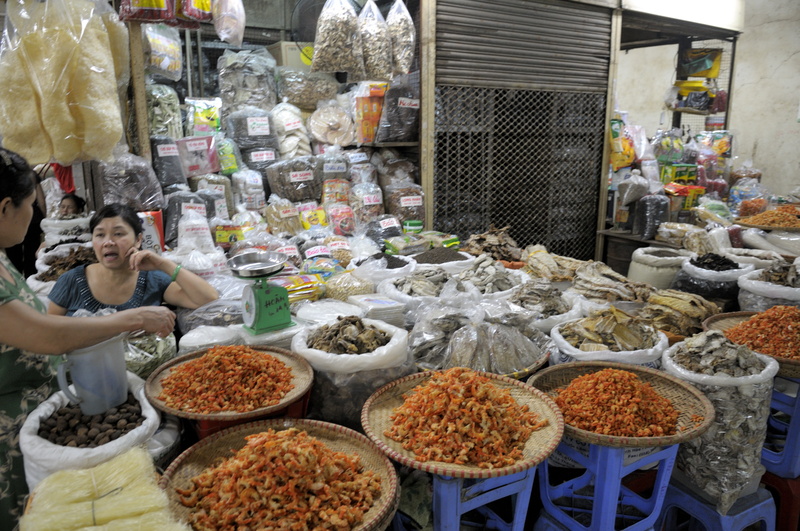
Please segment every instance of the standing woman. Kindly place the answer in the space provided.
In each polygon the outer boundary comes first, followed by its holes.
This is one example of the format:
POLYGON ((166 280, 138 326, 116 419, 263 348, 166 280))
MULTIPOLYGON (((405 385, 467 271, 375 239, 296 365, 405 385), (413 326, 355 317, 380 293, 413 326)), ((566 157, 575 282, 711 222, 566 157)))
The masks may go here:
POLYGON ((102 317, 70 318, 46 315, 42 302, 27 285, 24 278, 6 256, 5 249, 22 242, 32 219, 35 199, 33 171, 26 161, 16 153, 0 148, 0 529, 12 529, 22 513, 22 504, 27 491, 21 452, 19 446, 19 431, 28 414, 51 395, 55 387, 48 356, 94 345, 124 332, 141 330, 165 336, 173 331, 175 314, 165 307, 151 306, 125 311, 102 317))

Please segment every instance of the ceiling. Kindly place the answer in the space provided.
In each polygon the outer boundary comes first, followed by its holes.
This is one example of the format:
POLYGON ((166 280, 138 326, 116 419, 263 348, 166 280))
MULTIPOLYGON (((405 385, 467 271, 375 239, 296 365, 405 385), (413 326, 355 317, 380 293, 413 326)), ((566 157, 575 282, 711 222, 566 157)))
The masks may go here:
POLYGON ((644 47, 676 44, 683 40, 706 40, 711 39, 732 40, 740 33, 733 30, 709 26, 701 24, 632 11, 625 10, 622 14, 622 25, 620 50, 626 50, 644 47))

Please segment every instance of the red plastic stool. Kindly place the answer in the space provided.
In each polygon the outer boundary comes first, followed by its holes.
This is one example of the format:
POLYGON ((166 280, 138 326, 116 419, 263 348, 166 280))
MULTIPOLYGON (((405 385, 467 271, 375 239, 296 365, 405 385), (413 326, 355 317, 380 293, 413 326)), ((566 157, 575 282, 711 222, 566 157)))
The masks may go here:
POLYGON ((800 529, 800 478, 789 479, 780 477, 767 471, 762 477, 761 481, 768 491, 772 493, 777 506, 777 520, 776 531, 795 531, 800 529))

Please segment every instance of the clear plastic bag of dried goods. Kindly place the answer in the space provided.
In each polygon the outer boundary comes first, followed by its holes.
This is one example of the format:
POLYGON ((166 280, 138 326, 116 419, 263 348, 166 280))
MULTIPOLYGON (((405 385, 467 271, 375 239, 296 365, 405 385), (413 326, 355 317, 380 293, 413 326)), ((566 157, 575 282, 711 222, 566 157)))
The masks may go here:
POLYGON ((259 108, 265 111, 271 111, 278 101, 275 80, 276 61, 265 48, 260 50, 242 50, 235 52, 227 49, 217 61, 217 68, 219 72, 219 91, 222 104, 223 116, 227 116, 245 107, 251 106, 259 108))
POLYGON ((411 74, 397 76, 392 80, 384 98, 384 102, 376 136, 376 142, 406 142, 419 140, 420 95, 419 72, 411 74))
POLYGON ((632 230, 633 234, 640 234, 642 240, 652 240, 656 235, 658 228, 661 223, 668 222, 670 218, 670 200, 667 196, 659 194, 649 194, 639 199, 637 203, 636 214, 632 230))
POLYGON ((215 31, 220 40, 231 44, 238 47, 242 45, 245 29, 246 15, 242 0, 214 0, 211 5, 212 9, 212 18, 215 31))
POLYGON ((410 14, 403 0, 395 0, 387 15, 386 20, 391 38, 393 65, 394 73, 397 75, 407 74, 410 70, 413 62, 416 45, 416 31, 413 19, 410 14))
POLYGON ((392 41, 388 26, 374 0, 367 0, 360 12, 358 18, 359 30, 362 46, 365 69, 365 79, 382 81, 391 79, 393 71, 392 41))
POLYGON ((276 79, 278 94, 281 99, 304 110, 312 110, 316 108, 319 101, 326 101, 335 98, 338 92, 340 84, 332 74, 321 72, 309 72, 293 67, 281 66, 276 69, 276 79))
POLYGON ((175 140, 183 137, 183 126, 179 99, 176 91, 171 87, 162 84, 148 83, 145 87, 145 93, 150 131, 150 135, 163 135, 175 140))
POLYGON ((99 163, 100 182, 104 204, 117 203, 127 204, 138 211, 162 210, 165 206, 164 198, 160 183, 156 176, 151 163, 145 159, 127 151, 127 146, 121 145, 115 148, 113 162, 103 162, 99 163))
POLYGON ((466 305, 449 303, 439 300, 432 300, 419 306, 414 312, 415 322, 408 338, 408 347, 417 365, 424 369, 437 370, 443 368, 447 360, 446 356, 451 337, 456 331, 469 324, 483 321, 484 313, 482 309, 476 305, 466 305))
POLYGON ((202 209, 203 215, 205 215, 205 203, 203 199, 194 192, 190 191, 188 186, 184 189, 180 189, 166 196, 166 201, 167 205, 164 220, 165 243, 168 247, 173 248, 177 246, 178 232, 178 225, 182 215, 187 209, 202 209))
POLYGON ((174 138, 164 135, 151 135, 150 139, 152 156, 153 160, 152 165, 156 176, 163 189, 175 185, 184 185, 188 186, 188 182, 178 151, 177 145, 174 138))
POLYGON ((125 359, 127 369, 145 380, 157 367, 175 357, 177 353, 177 345, 175 335, 171 333, 163 338, 155 334, 136 334, 128 336, 125 341, 125 359))
POLYGON ((192 310, 180 308, 176 311, 178 328, 183 335, 200 326, 226 326, 243 323, 242 312, 242 301, 239 297, 238 299, 220 299, 211 302, 192 310))
POLYGON ((359 30, 358 16, 352 4, 347 0, 326 0, 317 22, 311 72, 346 72, 350 74, 357 80, 364 79, 365 71, 363 51, 361 37, 359 30))
POLYGON ((226 116, 225 122, 227 135, 233 140, 240 149, 245 150, 270 147, 278 149, 279 145, 279 140, 270 112, 256 106, 244 106, 226 116))
POLYGON ((163 24, 142 24, 141 28, 142 32, 145 69, 146 73, 156 79, 166 80, 175 82, 180 81, 183 71, 183 60, 181 40, 179 31, 163 24))
POLYGON ((781 284, 767 280, 770 276, 767 270, 756 270, 738 277, 739 292, 738 297, 740 311, 751 311, 762 312, 774 306, 795 306, 800 307, 800 280, 793 280, 797 278, 796 267, 787 263, 772 265, 772 271, 778 271, 783 270, 791 280, 794 285, 781 284))

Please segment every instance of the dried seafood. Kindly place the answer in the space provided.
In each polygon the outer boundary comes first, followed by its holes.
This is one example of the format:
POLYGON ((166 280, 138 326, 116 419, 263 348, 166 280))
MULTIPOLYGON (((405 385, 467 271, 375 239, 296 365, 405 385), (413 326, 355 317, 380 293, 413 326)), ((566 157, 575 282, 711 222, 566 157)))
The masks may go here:
POLYGON ((553 286, 549 281, 539 279, 526 282, 517 289, 508 301, 518 305, 539 315, 544 318, 562 314, 568 312, 570 309, 569 305, 563 300, 561 290, 553 286))
POLYGON ((362 354, 372 352, 389 343, 391 337, 385 332, 371 325, 365 324, 358 316, 339 316, 335 324, 322 326, 309 335, 307 347, 335 354, 362 354))
POLYGON ((521 284, 520 276, 515 276, 501 264, 497 263, 489 254, 481 254, 473 263, 471 268, 461 272, 457 278, 461 281, 467 281, 473 284, 481 293, 488 294, 506 291, 521 284))
MULTIPOLYGON (((397 279, 393 281, 395 287, 402 293, 411 296, 428 296, 437 297, 441 292, 446 282, 452 278, 448 273, 438 267, 416 271, 411 275, 397 279)), ((459 291, 463 291, 460 281, 456 280, 458 284, 459 291)))
POLYGON ((756 314, 749 319, 725 330, 725 336, 736 343, 744 345, 757 352, 779 358, 800 360, 800 316, 800 307, 778 305, 756 314))
POLYGON ((50 266, 48 270, 36 276, 36 280, 43 282, 55 281, 63 274, 72 269, 81 265, 96 263, 97 259, 94 252, 91 248, 82 247, 77 249, 72 248, 67 256, 57 258, 48 264, 50 266))
POLYGON ((445 353, 453 333, 471 322, 470 312, 457 308, 437 304, 433 307, 425 307, 408 337, 408 346, 414 359, 420 367, 427 369, 438 369, 442 367, 445 361, 445 353))
POLYGON ((691 337, 677 347, 671 358, 675 364, 693 373, 729 377, 730 385, 709 385, 691 382, 709 398, 714 406, 715 417, 710 429, 697 438, 681 443, 676 462, 677 469, 687 475, 692 482, 717 501, 717 510, 725 514, 751 478, 762 473, 761 450, 765 439, 772 389, 772 378, 762 383, 751 383, 751 378, 743 381, 738 378, 760 374, 765 368, 765 363, 746 347, 734 344, 719 331, 712 330, 691 337))
POLYGON ((784 286, 795 288, 800 288, 800 276, 797 271, 797 266, 784 261, 774 263, 769 269, 764 269, 761 274, 757 279, 758 280, 784 286))
POLYGON ((510 229, 508 226, 501 229, 497 229, 493 226, 486 232, 481 234, 477 234, 470 235, 468 239, 461 247, 462 251, 478 256, 482 254, 488 254, 496 260, 520 261, 522 256, 522 250, 508 233, 510 229))
MULTIPOLYGON (((500 374, 510 374, 530 368, 546 354, 546 349, 527 337, 517 328, 503 324, 485 322, 463 326, 452 334, 445 355, 444 369, 455 367, 467 367, 475 370, 500 374)), ((545 333, 538 331, 541 337, 545 333)))
POLYGON ((622 275, 614 271, 608 266, 601 262, 589 261, 577 269, 573 281, 573 285, 569 290, 584 296, 589 300, 602 302, 627 301, 645 302, 653 291, 653 287, 645 283, 631 281, 622 275))
POLYGON ((647 300, 646 304, 639 313, 639 317, 650 321, 657 328, 664 331, 683 336, 688 336, 700 332, 702 328, 702 322, 707 318, 719 313, 721 309, 715 304, 698 295, 678 290, 666 289, 655 291, 647 300))
POLYGON ((548 425, 547 419, 541 419, 525 405, 518 404, 509 391, 494 385, 490 379, 469 369, 458 367, 442 373, 434 373, 429 380, 403 395, 404 403, 393 411, 391 416, 392 424, 383 435, 402 444, 404 449, 413 452, 418 461, 435 461, 490 468, 509 466, 524 457, 522 450, 531 433, 548 425))
POLYGON ((646 321, 633 316, 612 306, 607 309, 592 312, 588 317, 565 323, 559 330, 562 337, 574 347, 585 352, 604 350, 610 350, 615 352, 640 350, 654 347, 658 341, 658 335, 654 328, 646 321))
POLYGON ((574 278, 576 270, 587 262, 579 260, 549 253, 543 245, 537 245, 528 246, 525 250, 526 260, 525 271, 529 273, 532 277, 542 278, 546 278, 554 282, 565 281, 570 281, 574 278))

